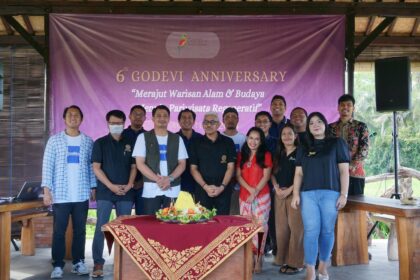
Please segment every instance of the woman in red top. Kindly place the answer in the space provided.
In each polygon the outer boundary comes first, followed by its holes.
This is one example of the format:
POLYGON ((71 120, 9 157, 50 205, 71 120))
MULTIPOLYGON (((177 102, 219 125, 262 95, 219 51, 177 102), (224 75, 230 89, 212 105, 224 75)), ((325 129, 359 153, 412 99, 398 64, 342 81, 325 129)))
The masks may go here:
POLYGON ((271 174, 272 162, 271 153, 266 148, 264 143, 265 139, 264 132, 259 128, 253 127, 248 131, 246 142, 238 155, 236 172, 236 176, 240 186, 240 196, 239 200, 240 206, 240 214, 244 216, 251 216, 263 226, 264 232, 262 242, 258 249, 258 238, 256 234, 253 239, 253 248, 255 263, 254 272, 259 273, 262 268, 262 258, 264 254, 265 243, 268 231, 268 222, 270 207, 270 193, 268 183, 271 174))

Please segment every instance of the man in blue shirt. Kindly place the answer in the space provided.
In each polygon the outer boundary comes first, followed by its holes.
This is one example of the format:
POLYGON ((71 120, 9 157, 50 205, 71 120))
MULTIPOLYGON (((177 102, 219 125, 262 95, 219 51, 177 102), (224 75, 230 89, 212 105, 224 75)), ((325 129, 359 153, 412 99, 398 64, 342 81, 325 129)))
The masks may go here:
POLYGON ((66 127, 64 131, 50 137, 46 146, 44 154, 42 170, 42 185, 44 189, 44 195, 43 199, 46 206, 52 205, 53 217, 52 264, 54 268, 50 277, 54 279, 63 277, 63 273, 65 249, 65 234, 70 214, 72 218, 73 230, 72 250, 73 264, 71 272, 80 275, 84 275, 89 273, 84 263, 85 255, 84 256, 85 249, 86 223, 91 189, 96 187, 96 182, 92 168, 91 161, 91 153, 93 145, 92 139, 86 135, 80 132, 79 128, 83 119, 83 114, 80 108, 75 104, 64 109, 63 117, 66 127))

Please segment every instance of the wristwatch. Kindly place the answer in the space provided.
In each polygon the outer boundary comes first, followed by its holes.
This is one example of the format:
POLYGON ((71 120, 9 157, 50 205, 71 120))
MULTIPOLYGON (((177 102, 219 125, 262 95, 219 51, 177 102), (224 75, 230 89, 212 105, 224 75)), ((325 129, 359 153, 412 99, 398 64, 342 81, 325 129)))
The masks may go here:
POLYGON ((169 176, 169 181, 172 183, 175 179, 173 176, 169 175, 168 178, 169 176))

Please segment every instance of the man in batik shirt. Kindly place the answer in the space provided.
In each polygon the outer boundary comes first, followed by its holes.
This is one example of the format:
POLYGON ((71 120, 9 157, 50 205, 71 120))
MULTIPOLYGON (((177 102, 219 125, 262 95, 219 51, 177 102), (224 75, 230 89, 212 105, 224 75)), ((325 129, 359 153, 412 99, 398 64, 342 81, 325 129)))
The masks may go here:
POLYGON ((349 195, 359 195, 364 193, 365 179, 364 161, 367 158, 369 145, 369 132, 366 124, 357 120, 353 119, 355 100, 353 96, 344 94, 338 99, 338 110, 340 117, 338 121, 331 124, 330 125, 333 135, 343 138, 348 144, 351 158, 350 166, 350 176, 349 195))

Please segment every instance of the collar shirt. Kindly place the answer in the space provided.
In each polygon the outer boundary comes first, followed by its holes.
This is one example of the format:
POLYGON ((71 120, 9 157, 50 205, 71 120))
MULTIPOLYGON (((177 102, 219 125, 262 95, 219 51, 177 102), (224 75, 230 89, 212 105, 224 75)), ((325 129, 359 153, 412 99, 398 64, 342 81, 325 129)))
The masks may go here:
MULTIPOLYGON (((50 137, 47 143, 44 154, 42 168, 42 186, 49 188, 53 196, 53 201, 72 202, 70 196, 71 192, 68 188, 68 157, 69 151, 65 133, 64 131, 50 137)), ((85 134, 80 133, 81 139, 80 145, 79 164, 80 164, 78 181, 79 187, 77 191, 76 201, 84 201, 89 199, 90 189, 96 187, 96 180, 91 163, 91 156, 93 145, 93 140, 85 134)))
MULTIPOLYGON (((94 142, 92 153, 92 162, 100 163, 102 170, 111 183, 119 185, 126 185, 129 180, 132 164, 135 164, 134 158, 132 158, 133 144, 130 140, 123 137, 118 141, 113 138, 111 134, 107 134, 94 142)), ((97 200, 107 200, 111 201, 128 200, 133 200, 135 193, 133 189, 129 190, 125 195, 119 196, 115 194, 98 179, 97 184, 98 186, 96 196, 97 200)))
POLYGON ((218 132, 218 137, 214 142, 206 136, 195 139, 192 143, 190 149, 190 164, 196 165, 205 182, 210 185, 213 184, 219 186, 222 182, 226 172, 228 163, 235 163, 237 154, 236 153, 234 143, 232 139, 223 135, 218 132))
POLYGON ((347 142, 349 149, 351 159, 350 164, 350 168, 349 172, 351 177, 361 178, 365 178, 364 161, 368 157, 369 141, 369 131, 367 126, 365 123, 352 119, 347 122, 343 122, 339 120, 329 125, 334 136, 343 138, 347 142))

